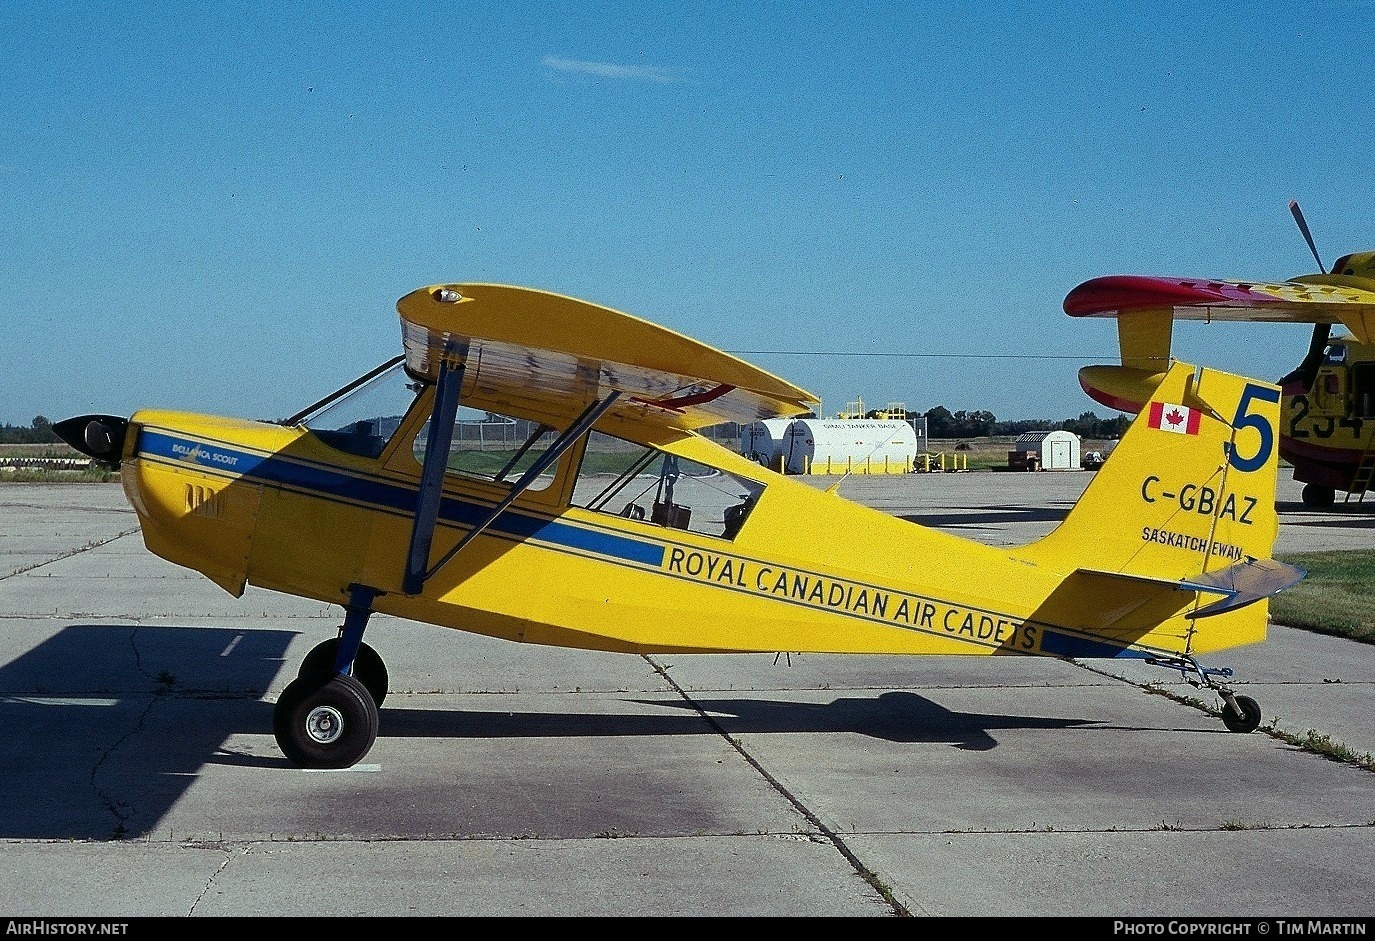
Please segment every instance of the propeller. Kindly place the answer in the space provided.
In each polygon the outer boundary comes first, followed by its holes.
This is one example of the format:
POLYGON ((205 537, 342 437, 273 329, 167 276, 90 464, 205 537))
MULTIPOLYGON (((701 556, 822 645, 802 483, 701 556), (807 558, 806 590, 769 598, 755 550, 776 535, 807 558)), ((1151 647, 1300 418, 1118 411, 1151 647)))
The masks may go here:
POLYGON ((1308 245, 1321 273, 1326 274, 1327 270, 1320 258, 1314 241, 1297 200, 1291 199, 1289 203, 1289 209, 1308 245))
MULTIPOLYGON (((1281 380, 1281 386, 1289 379, 1299 380, 1304 390, 1308 391, 1311 387, 1325 352, 1332 328, 1332 324, 1315 324, 1308 352, 1298 368, 1292 373, 1281 380)), ((1297 200, 1291 199, 1288 204, 1290 212, 1297 224, 1322 274, 1326 274, 1327 270, 1320 257, 1313 238, 1297 200)))

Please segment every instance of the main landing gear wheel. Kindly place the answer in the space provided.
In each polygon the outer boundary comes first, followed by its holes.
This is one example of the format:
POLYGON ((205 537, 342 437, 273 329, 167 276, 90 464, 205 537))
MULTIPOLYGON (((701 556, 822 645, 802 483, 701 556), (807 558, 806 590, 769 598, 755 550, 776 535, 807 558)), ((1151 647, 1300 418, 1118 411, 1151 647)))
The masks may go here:
POLYGON ((1324 509, 1331 507, 1335 500, 1335 491, 1333 487, 1310 483, 1304 486, 1302 493, 1302 501, 1307 508, 1324 509))
POLYGON ((279 747, 289 760, 301 767, 311 769, 335 769, 351 767, 366 755, 375 742, 379 727, 378 709, 371 694, 358 679, 350 675, 334 674, 326 678, 316 674, 305 674, 286 686, 275 707, 273 720, 274 734, 279 747))
POLYGON ((1225 703, 1222 712, 1223 722, 1230 731, 1240 733, 1249 733, 1254 731, 1259 727, 1261 720, 1261 710, 1256 700, 1247 696, 1235 696, 1232 703, 1225 703), (1232 708, 1233 702, 1240 711, 1240 716, 1232 708))
MULTIPOLYGON (((387 696, 389 679, 387 668, 380 655, 366 643, 360 643, 351 674, 367 689, 379 709, 387 696)), ((304 658, 298 671, 298 677, 313 675, 322 680, 333 674, 340 640, 335 638, 318 643, 304 658)))

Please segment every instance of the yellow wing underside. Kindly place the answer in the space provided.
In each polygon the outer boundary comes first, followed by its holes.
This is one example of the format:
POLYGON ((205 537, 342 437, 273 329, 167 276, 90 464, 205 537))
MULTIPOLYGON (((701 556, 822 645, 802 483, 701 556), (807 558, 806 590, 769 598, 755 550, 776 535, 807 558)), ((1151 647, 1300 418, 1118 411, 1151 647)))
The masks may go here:
POLYGON ((621 397, 610 409, 610 417, 687 431, 725 422, 747 422, 805 414, 820 403, 814 395, 730 355, 668 329, 624 313, 576 299, 534 289, 494 284, 445 284, 420 288, 398 300, 407 370, 416 378, 434 382, 442 362, 465 366, 464 401, 570 417, 614 389, 621 397))

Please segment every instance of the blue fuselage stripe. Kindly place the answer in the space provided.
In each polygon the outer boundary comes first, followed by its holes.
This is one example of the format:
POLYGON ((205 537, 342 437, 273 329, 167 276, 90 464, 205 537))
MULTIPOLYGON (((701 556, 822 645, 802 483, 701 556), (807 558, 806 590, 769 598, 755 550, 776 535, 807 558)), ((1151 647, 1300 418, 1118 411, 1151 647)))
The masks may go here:
POLYGON ((1152 655, 1146 651, 1126 648, 1119 644, 1114 644, 1068 635, 1046 627, 1042 632, 1041 651, 1046 654, 1057 657, 1079 659, 1143 658, 1152 655))
MULTIPOLYGON (((146 456, 181 462, 263 483, 302 490, 317 496, 326 496, 380 507, 405 515, 414 515, 419 488, 374 478, 357 476, 278 456, 257 454, 219 444, 207 444, 145 428, 140 436, 139 449, 146 456)), ((662 564, 665 546, 507 510, 492 523, 492 530, 508 537, 537 540, 565 547, 656 567, 662 564)), ((446 496, 441 503, 439 518, 443 523, 470 528, 486 517, 489 507, 446 496)))

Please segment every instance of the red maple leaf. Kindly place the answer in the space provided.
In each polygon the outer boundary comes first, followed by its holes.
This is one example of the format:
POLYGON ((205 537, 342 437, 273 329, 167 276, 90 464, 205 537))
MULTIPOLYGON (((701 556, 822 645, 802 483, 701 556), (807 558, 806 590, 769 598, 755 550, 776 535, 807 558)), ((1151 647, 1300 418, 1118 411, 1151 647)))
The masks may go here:
POLYGON ((1177 425, 1185 419, 1183 415, 1177 408, 1165 415, 1165 420, 1172 426, 1177 425))

